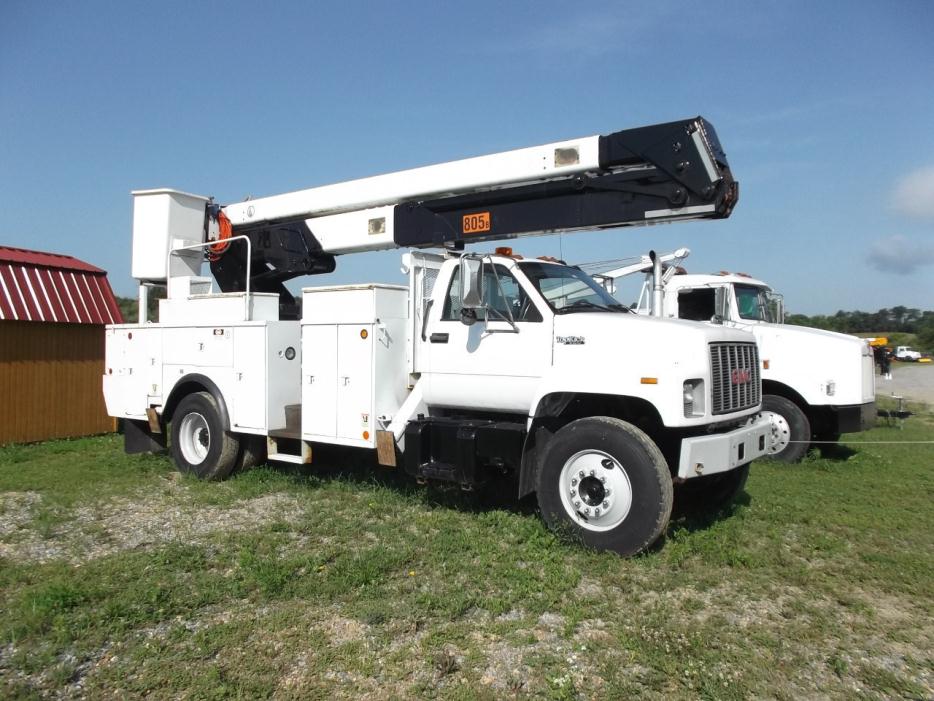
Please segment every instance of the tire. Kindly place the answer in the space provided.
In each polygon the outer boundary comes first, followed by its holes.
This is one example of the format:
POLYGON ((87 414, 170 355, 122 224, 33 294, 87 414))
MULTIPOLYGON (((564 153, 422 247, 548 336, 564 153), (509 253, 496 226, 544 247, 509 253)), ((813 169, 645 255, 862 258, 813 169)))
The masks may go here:
POLYGON ((780 462, 793 463, 800 461, 807 452, 811 438, 811 428, 808 418, 800 408, 793 402, 783 397, 776 395, 764 395, 762 402, 762 414, 770 418, 772 426, 769 458, 780 462))
POLYGON ((196 392, 188 395, 181 400, 173 415, 171 425, 171 454, 180 472, 194 475, 203 480, 222 480, 230 474, 236 463, 240 447, 238 437, 223 428, 216 400, 208 392, 196 392))
POLYGON ((655 443, 641 430, 622 420, 606 417, 595 417, 576 420, 560 429, 549 443, 539 469, 537 481, 537 499, 543 519, 551 529, 597 549, 612 551, 624 556, 632 556, 652 546, 663 533, 670 519, 673 499, 672 480, 666 461, 655 443))
POLYGON ((748 464, 722 473, 689 479, 675 489, 674 513, 679 516, 693 516, 714 514, 731 504, 743 490, 749 475, 750 465, 748 464))

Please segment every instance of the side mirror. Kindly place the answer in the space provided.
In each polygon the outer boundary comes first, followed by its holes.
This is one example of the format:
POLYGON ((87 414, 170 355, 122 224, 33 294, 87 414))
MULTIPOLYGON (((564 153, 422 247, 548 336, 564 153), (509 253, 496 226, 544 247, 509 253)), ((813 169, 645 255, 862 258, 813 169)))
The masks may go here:
MULTIPOLYGON (((483 284, 482 267, 482 261, 478 258, 461 257, 459 264, 459 274, 460 278, 462 309, 473 311, 484 308, 482 282, 483 284)), ((473 317, 476 319, 476 312, 473 317)))
POLYGON ((477 313, 475 309, 463 307, 460 312, 460 319, 461 323, 467 326, 471 326, 478 321, 477 313))
POLYGON ((774 323, 784 324, 785 320, 785 313, 783 295, 775 295, 774 302, 774 323))
POLYGON ((714 319, 720 323, 729 318, 729 304, 728 287, 717 287, 715 290, 715 308, 714 319))

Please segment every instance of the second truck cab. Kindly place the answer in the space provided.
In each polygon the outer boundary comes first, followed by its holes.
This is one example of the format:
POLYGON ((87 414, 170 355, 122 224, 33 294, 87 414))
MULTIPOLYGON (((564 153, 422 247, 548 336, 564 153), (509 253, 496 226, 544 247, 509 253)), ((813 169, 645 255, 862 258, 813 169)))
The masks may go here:
MULTIPOLYGON (((634 308, 638 313, 709 322, 751 331, 759 346, 763 392, 763 412, 772 422, 771 456, 788 463, 800 460, 806 453, 812 441, 836 441, 842 433, 858 432, 873 427, 876 415, 873 359, 871 349, 864 339, 829 331, 785 324, 783 300, 768 284, 743 273, 688 274, 674 265, 658 276, 659 294, 653 294, 655 275, 648 269, 642 293, 634 308), (660 301, 658 312, 652 311, 660 301)), ((675 264, 688 255, 687 249, 679 249, 680 256, 668 256, 675 264)))

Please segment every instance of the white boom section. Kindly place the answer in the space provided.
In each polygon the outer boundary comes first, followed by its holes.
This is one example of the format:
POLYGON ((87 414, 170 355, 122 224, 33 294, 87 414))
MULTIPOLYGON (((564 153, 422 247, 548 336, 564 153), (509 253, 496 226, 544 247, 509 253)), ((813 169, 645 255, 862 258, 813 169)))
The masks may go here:
MULTIPOLYGON (((223 208, 234 227, 272 221, 318 217, 381 207, 429 196, 464 194, 489 190, 512 185, 527 184, 599 169, 599 135, 580 138, 411 169, 231 204, 223 208)), ((383 246, 376 244, 371 250, 394 247, 390 236, 383 246)), ((340 251, 325 247, 330 253, 340 251)))

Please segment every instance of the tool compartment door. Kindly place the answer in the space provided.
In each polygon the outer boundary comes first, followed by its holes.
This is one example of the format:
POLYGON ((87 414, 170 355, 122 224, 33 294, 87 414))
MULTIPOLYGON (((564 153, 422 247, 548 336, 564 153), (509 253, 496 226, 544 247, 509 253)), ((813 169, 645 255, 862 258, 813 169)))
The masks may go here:
POLYGON ((334 438, 337 433, 337 400, 338 326, 333 324, 302 325, 302 435, 307 438, 334 438))
POLYGON ((374 329, 372 324, 343 324, 338 326, 337 347, 339 351, 337 366, 337 436, 351 445, 370 446, 374 440, 373 393, 373 347, 374 329))

